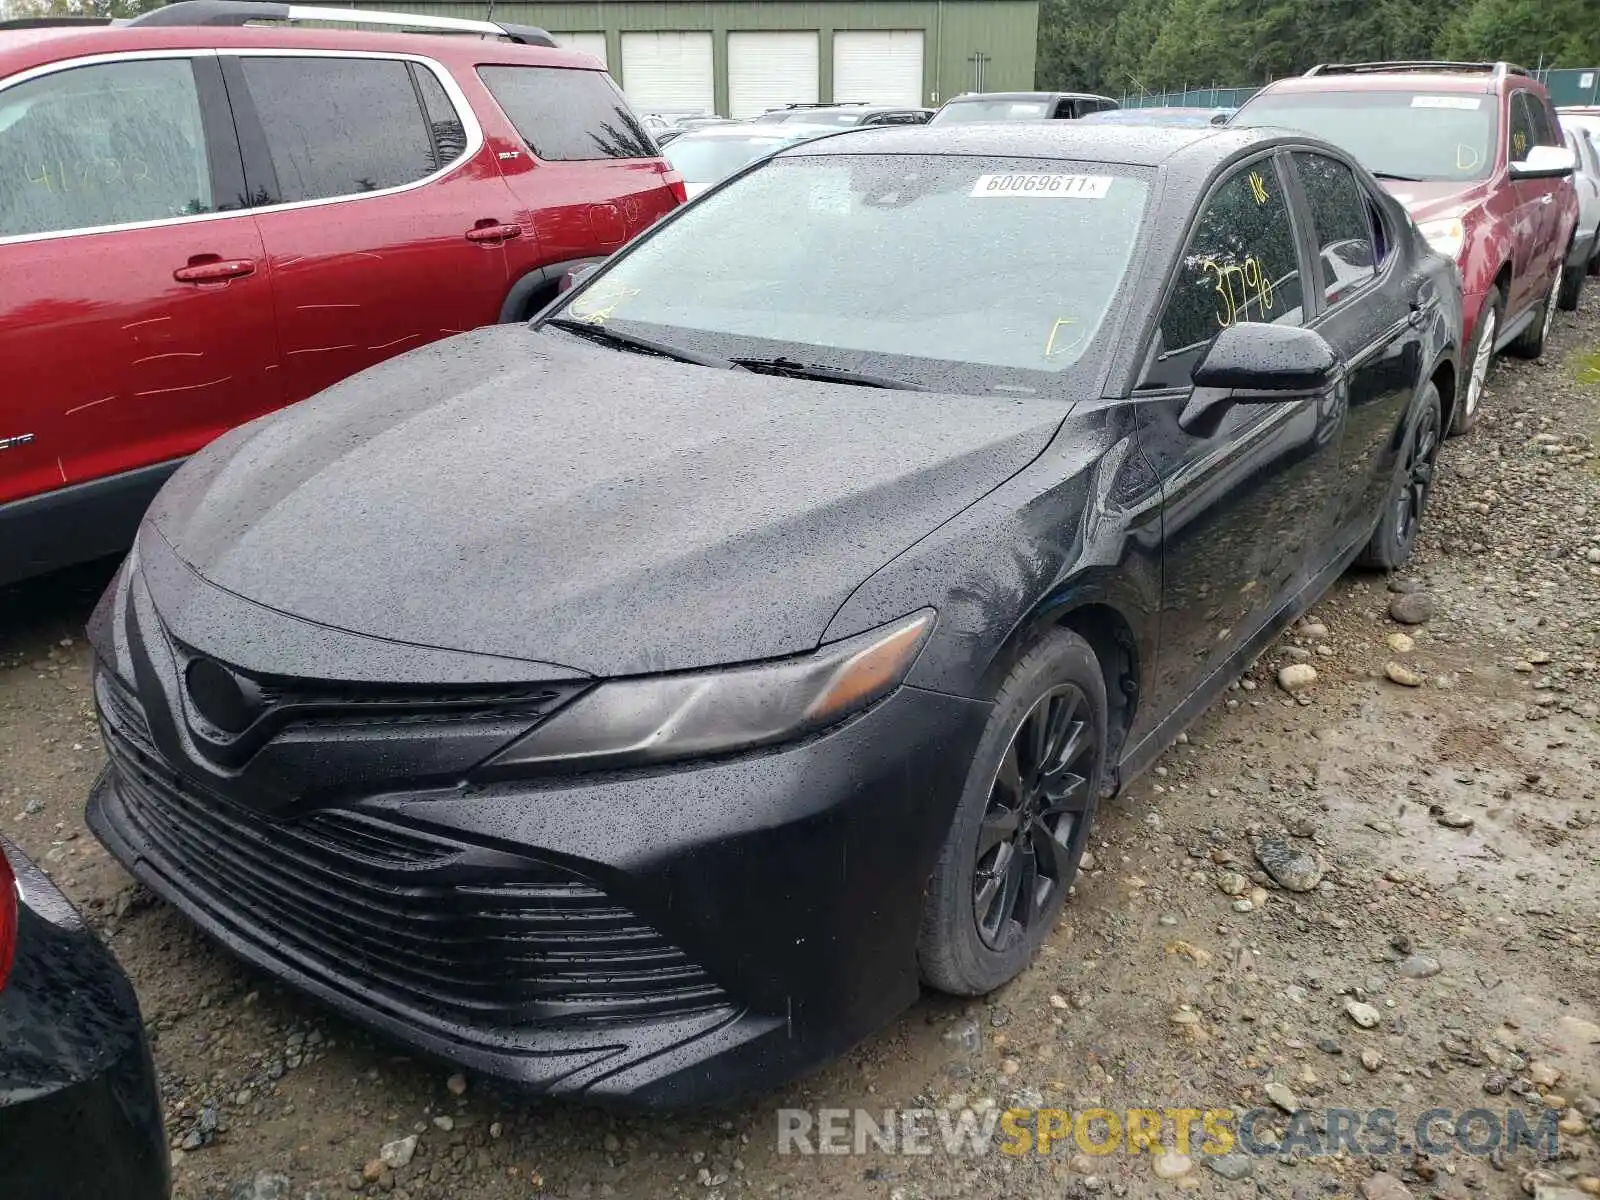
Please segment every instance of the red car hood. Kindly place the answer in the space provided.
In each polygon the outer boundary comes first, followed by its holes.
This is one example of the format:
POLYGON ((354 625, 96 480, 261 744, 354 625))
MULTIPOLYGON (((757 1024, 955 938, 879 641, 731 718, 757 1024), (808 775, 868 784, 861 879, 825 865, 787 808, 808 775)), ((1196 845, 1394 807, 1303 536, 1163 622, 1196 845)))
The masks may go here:
POLYGON ((1483 200, 1487 191, 1487 184, 1481 181, 1464 184, 1453 181, 1411 181, 1386 179, 1379 181, 1395 198, 1405 205, 1414 220, 1419 222, 1438 217, 1453 216, 1483 200))

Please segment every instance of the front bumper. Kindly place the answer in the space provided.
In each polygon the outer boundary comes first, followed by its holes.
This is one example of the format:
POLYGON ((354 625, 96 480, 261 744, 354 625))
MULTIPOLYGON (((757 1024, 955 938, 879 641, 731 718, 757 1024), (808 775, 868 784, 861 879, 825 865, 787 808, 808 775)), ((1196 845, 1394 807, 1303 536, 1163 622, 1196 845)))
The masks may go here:
MULTIPOLYGON (((236 954, 370 1026, 426 1052, 534 1091, 660 1107, 715 1101, 772 1085, 840 1054, 915 999, 921 899, 990 706, 908 686, 825 734, 778 751, 649 771, 482 783, 472 777, 479 742, 423 721, 286 728, 244 765, 219 773, 198 760, 173 713, 176 678, 148 644, 125 656, 137 685, 102 668, 95 693, 112 765, 89 797, 89 827, 125 866, 236 954), (264 803, 249 778, 257 760, 272 765, 278 796, 295 739, 316 738, 317 775, 284 804, 264 803), (375 745, 387 762, 426 761, 429 774, 411 784, 373 768, 375 745)), ((149 642, 148 617, 129 620, 130 640, 149 642)))
POLYGON ((166 1200, 169 1186, 167 1149, 155 1076, 134 994, 116 961, 84 926, 68 902, 43 875, 0 841, 18 876, 22 900, 16 960, 9 981, 0 992, 0 1195, 16 1200, 166 1200))

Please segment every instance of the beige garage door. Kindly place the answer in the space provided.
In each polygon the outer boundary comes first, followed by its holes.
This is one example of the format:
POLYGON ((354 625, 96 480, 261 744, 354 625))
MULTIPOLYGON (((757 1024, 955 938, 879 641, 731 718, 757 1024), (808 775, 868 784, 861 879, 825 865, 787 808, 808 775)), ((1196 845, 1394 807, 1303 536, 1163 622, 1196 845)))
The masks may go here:
POLYGON ((728 83, 730 115, 735 118, 751 117, 790 103, 815 103, 818 99, 819 75, 819 35, 814 31, 785 31, 781 32, 730 32, 728 36, 728 83))
POLYGON ((924 35, 922 30, 894 31, 837 31, 833 38, 834 101, 918 106, 929 103, 923 92, 924 35))
POLYGON ((569 33, 552 33, 552 37, 560 46, 591 55, 596 58, 603 64, 607 64, 607 48, 606 37, 603 32, 571 32, 569 33))
POLYGON ((634 108, 641 113, 711 114, 715 112, 712 41, 710 32, 624 32, 621 36, 622 77, 619 82, 634 108))

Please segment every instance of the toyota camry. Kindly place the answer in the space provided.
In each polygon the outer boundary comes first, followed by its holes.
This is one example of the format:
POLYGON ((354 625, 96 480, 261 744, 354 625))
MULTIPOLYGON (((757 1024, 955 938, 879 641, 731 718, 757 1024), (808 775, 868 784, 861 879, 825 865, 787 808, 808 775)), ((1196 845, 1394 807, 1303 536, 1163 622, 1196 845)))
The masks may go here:
POLYGON ((240 956, 403 1043, 535 1091, 656 1106, 697 1102, 770 1086, 844 1051, 930 988, 972 997, 1024 971, 1068 897, 1097 803, 1132 778, 1352 562, 1395 568, 1410 555, 1458 388, 1460 298, 1454 272, 1361 166, 1330 144, 1273 131, 1096 127, 1062 123, 849 132, 781 151, 724 181, 620 252, 528 326, 488 328, 409 353, 217 440, 165 486, 92 622, 96 701, 112 762, 88 802, 92 829, 136 875, 240 956))

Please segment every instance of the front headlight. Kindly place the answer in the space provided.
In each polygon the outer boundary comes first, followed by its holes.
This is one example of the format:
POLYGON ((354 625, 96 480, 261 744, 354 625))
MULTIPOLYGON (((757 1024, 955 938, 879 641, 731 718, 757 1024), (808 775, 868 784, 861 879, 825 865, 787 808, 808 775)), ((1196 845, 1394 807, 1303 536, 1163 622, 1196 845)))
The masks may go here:
POLYGON ((728 753, 791 740, 828 726, 884 697, 904 680, 933 626, 934 611, 923 610, 869 632, 826 645, 812 654, 762 665, 604 682, 486 763, 485 774, 502 774, 505 768, 548 770, 616 769, 728 753))
POLYGON ((1433 249, 1439 253, 1453 260, 1457 259, 1464 245, 1465 237, 1464 224, 1459 217, 1425 221, 1418 224, 1418 228, 1433 249))

